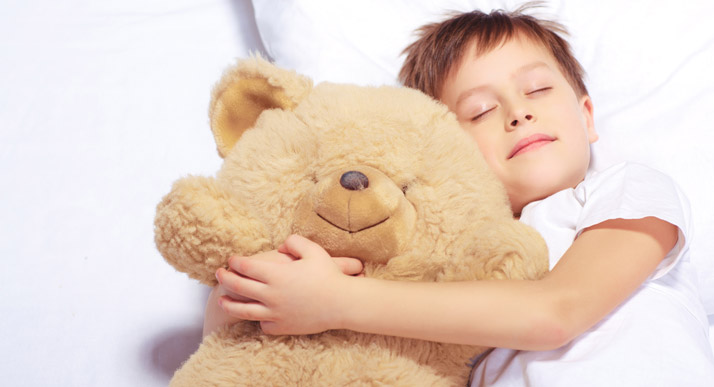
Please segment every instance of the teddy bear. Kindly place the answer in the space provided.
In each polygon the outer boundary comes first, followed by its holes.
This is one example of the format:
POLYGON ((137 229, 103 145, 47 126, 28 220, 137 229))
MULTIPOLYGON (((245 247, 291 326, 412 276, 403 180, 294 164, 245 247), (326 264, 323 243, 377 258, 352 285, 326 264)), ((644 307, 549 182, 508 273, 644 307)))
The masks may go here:
MULTIPOLYGON (((299 234, 323 246, 333 256, 350 256, 362 260, 365 276, 397 281, 458 281, 492 279, 537 279, 548 270, 547 249, 539 234, 513 217, 504 187, 489 169, 473 140, 461 129, 454 115, 442 104, 416 90, 391 86, 371 87, 323 82, 313 87, 311 79, 254 56, 228 69, 214 88, 209 108, 210 126, 223 163, 215 177, 189 176, 178 180, 156 208, 155 242, 163 257, 178 270, 207 285, 216 286, 215 272, 233 255, 251 255, 277 248, 291 234, 299 234)), ((472 360, 486 348, 335 330, 312 335, 274 336, 264 334, 256 322, 242 321, 206 336, 197 351, 174 373, 171 386, 229 385, 264 386, 378 385, 431 386, 466 385, 472 360)))

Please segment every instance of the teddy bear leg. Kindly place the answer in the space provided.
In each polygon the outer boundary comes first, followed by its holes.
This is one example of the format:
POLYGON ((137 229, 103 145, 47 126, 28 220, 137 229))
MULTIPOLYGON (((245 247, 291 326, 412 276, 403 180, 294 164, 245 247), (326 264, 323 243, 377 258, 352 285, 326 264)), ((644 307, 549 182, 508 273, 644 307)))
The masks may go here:
POLYGON ((217 386, 261 386, 260 380, 251 379, 253 373, 248 371, 254 366, 252 352, 259 350, 259 343, 253 339, 260 331, 254 323, 242 322, 230 327, 225 327, 204 338, 199 348, 174 374, 170 383, 170 387, 217 386))
POLYGON ((371 356, 354 363, 355 367, 344 371, 339 377, 344 383, 343 385, 356 386, 452 386, 464 385, 458 382, 459 377, 451 377, 439 374, 436 370, 418 363, 406 357, 396 357, 389 354, 383 354, 386 356, 371 356))
POLYGON ((308 385, 317 385, 330 381, 329 385, 352 386, 462 386, 466 384, 470 370, 467 364, 470 356, 463 353, 472 353, 473 349, 463 347, 409 339, 361 334, 353 332, 330 331, 321 335, 319 339, 321 349, 314 354, 313 363, 315 367, 309 379, 303 380, 308 385), (462 364, 454 360, 455 356, 464 360, 462 364))
POLYGON ((200 347, 175 374, 170 383, 170 387, 207 386, 408 386, 447 386, 464 385, 467 376, 463 371, 444 376, 444 367, 423 365, 423 360, 416 356, 404 354, 379 342, 362 342, 330 332, 317 336, 266 336, 261 334, 257 326, 246 324, 237 324, 230 328, 224 328, 205 338, 200 347))

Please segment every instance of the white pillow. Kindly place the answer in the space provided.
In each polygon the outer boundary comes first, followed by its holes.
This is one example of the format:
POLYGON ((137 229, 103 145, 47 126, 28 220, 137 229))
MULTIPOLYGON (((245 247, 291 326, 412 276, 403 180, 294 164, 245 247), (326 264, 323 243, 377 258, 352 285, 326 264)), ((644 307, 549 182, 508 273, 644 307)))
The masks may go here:
MULTIPOLYGON (((548 2, 534 15, 552 18, 566 25, 571 33, 570 41, 578 58, 588 74, 586 82, 595 105, 595 121, 601 138, 594 146, 594 169, 600 169, 622 160, 638 161, 661 170, 674 178, 686 192, 692 204, 695 231, 692 246, 692 259, 699 268, 701 290, 708 313, 714 314, 714 204, 709 197, 714 190, 714 92, 714 30, 711 26, 714 3, 710 0, 700 0, 674 3, 670 1, 569 0, 548 2)), ((400 53, 414 38, 413 30, 423 24, 443 20, 446 11, 515 9, 521 1, 457 0, 434 1, 430 0, 403 1, 365 0, 352 2, 308 0, 282 1, 253 0, 257 23, 266 51, 278 65, 293 69, 318 81, 348 82, 367 85, 394 84, 403 58, 400 53)))

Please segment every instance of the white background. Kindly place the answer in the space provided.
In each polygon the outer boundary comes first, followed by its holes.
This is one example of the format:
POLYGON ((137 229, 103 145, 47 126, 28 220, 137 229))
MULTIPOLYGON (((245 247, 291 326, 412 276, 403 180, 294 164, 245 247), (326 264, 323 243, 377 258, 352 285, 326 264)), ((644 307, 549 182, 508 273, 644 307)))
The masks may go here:
POLYGON ((3 263, 0 273, 0 379, 5 386, 165 386, 176 368, 197 348, 201 333, 203 307, 207 293, 205 287, 174 271, 160 256, 153 244, 153 218, 156 205, 175 179, 187 174, 214 174, 220 163, 206 118, 211 87, 227 66, 259 44, 249 0, 116 1, 112 2, 18 0, 0 1, 0 255, 3 263))
POLYGON ((170 268, 157 253, 153 241, 153 219, 155 206, 174 180, 187 174, 212 175, 221 165, 207 123, 207 106, 212 85, 235 59, 261 47, 249 0, 99 1, 0 0, 0 254, 3 264, 0 273, 0 381, 6 386, 143 386, 165 386, 173 372, 199 345, 206 288, 170 268))

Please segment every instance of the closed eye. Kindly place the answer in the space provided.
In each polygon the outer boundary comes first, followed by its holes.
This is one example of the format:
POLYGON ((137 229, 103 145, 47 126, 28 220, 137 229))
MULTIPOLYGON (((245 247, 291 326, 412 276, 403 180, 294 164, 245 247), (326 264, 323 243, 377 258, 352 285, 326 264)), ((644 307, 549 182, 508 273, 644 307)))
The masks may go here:
POLYGON ((528 95, 535 95, 544 93, 552 89, 552 87, 544 87, 525 93, 528 95))
POLYGON ((491 108, 483 112, 478 114, 471 119, 471 122, 476 122, 480 120, 486 116, 489 113, 496 109, 496 107, 491 108))

